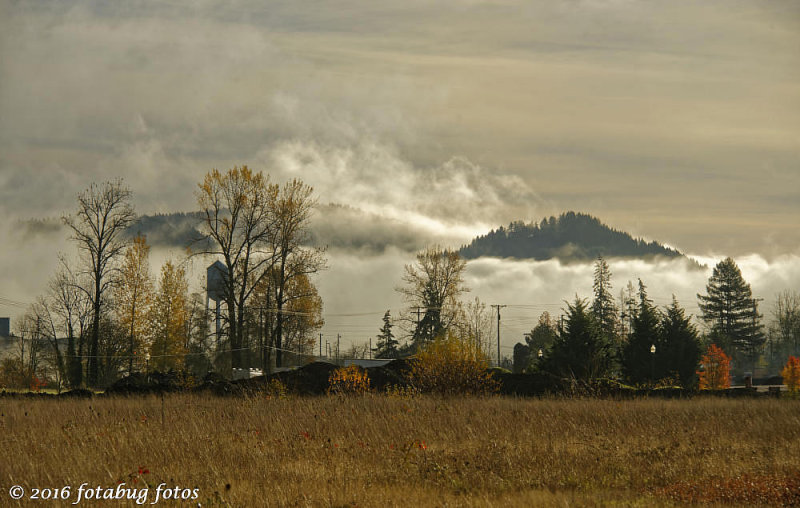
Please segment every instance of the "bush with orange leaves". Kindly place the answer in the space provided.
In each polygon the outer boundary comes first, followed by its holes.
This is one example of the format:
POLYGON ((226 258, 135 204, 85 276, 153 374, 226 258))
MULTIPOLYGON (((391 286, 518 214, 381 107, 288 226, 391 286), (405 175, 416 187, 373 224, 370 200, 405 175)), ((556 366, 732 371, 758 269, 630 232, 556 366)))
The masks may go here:
POLYGON ((698 372, 699 380, 699 386, 701 390, 722 390, 730 387, 730 359, 721 348, 717 347, 715 344, 711 344, 706 353, 701 360, 704 370, 698 372))
POLYGON ((790 393, 794 394, 800 391, 800 357, 790 356, 781 373, 784 382, 787 386, 790 393))
POLYGON ((339 368, 333 371, 329 378, 328 394, 345 395, 360 395, 369 391, 370 387, 370 382, 366 371, 356 365, 350 365, 350 366, 339 368))
POLYGON ((409 379, 411 386, 423 393, 434 393, 444 395, 484 395, 498 392, 499 384, 488 371, 488 358, 480 346, 476 341, 459 337, 449 332, 446 337, 438 338, 421 348, 412 364, 409 379))

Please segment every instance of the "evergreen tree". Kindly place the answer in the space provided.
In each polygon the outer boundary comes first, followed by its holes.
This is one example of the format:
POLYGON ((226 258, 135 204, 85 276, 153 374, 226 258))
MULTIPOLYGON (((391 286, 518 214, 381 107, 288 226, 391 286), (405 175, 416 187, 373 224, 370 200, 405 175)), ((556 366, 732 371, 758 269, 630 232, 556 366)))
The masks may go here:
POLYGON ((675 375, 682 386, 688 388, 696 386, 697 382, 696 372, 701 356, 701 349, 696 329, 691 323, 691 318, 685 316, 685 311, 679 305, 675 297, 673 296, 672 304, 668 307, 661 320, 658 359, 665 375, 675 375))
POLYGON ((599 331, 595 317, 587 308, 586 302, 576 297, 573 304, 567 304, 565 327, 543 360, 542 370, 564 377, 573 377, 580 380, 587 380, 604 377, 608 374, 612 364, 612 348, 604 336, 599 331))
POLYGON ((765 338, 760 320, 761 316, 757 310, 756 300, 752 296, 750 285, 743 278, 740 270, 732 258, 727 258, 716 265, 706 287, 707 295, 697 295, 704 320, 711 328, 711 336, 717 344, 737 359, 754 361, 763 345, 765 338))
POLYGON ((392 330, 393 325, 391 319, 390 311, 388 309, 383 318, 383 325, 380 329, 380 333, 377 337, 377 341, 376 346, 373 350, 377 358, 399 358, 399 352, 397 347, 399 343, 394 337, 392 330))
POLYGON ((594 294, 594 299, 592 303, 592 312, 595 318, 600 331, 608 340, 617 339, 617 310, 615 301, 612 293, 611 274, 608 263, 599 255, 595 263, 593 288, 594 294))
POLYGON ((651 382, 658 378, 661 372, 655 369, 657 363, 661 363, 661 348, 659 343, 659 317, 658 312, 647 295, 646 287, 640 278, 639 283, 639 301, 632 322, 632 329, 629 340, 625 345, 622 352, 622 362, 623 374, 630 382, 637 383, 651 382), (656 353, 651 353, 651 347, 656 345, 656 353))
POLYGON ((555 324, 548 311, 544 311, 540 316, 537 324, 531 332, 525 334, 525 341, 530 350, 533 354, 538 355, 539 350, 545 350, 551 346, 557 336, 557 332, 555 324))
POLYGON ((626 340, 628 339, 632 330, 632 323, 636 313, 636 292, 632 282, 629 279, 625 289, 621 291, 620 296, 621 307, 620 316, 620 324, 621 336, 626 340))
POLYGON ((518 342, 514 347, 513 352, 513 373, 522 373, 528 368, 531 360, 531 350, 529 346, 518 342))
POLYGON ((751 299, 750 319, 745 329, 746 333, 742 340, 736 342, 737 348, 741 355, 742 359, 750 365, 751 371, 755 369, 755 365, 763 350, 764 345, 766 341, 766 336, 762 322, 763 315, 758 312, 758 299, 751 299))

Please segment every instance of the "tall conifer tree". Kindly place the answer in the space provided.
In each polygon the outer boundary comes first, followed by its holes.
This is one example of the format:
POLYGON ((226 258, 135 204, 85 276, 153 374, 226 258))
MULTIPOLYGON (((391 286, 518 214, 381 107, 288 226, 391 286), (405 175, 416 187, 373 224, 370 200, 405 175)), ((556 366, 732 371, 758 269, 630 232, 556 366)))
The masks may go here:
POLYGON ((635 383, 641 383, 656 380, 660 372, 656 371, 656 365, 660 363, 660 358, 662 354, 659 338, 659 317, 658 312, 647 295, 646 287, 640 278, 638 295, 639 299, 635 315, 632 321, 632 329, 629 340, 623 348, 622 359, 623 373, 628 380, 635 383), (651 352, 652 346, 656 346, 656 353, 651 352))
POLYGON ((611 277, 611 272, 607 262, 599 255, 595 263, 593 288, 594 294, 594 298, 592 304, 592 312, 596 320, 600 331, 607 339, 611 340, 616 339, 617 333, 617 316, 618 312, 612 292, 611 277))
POLYGON ((753 361, 758 354, 765 341, 761 320, 762 316, 758 313, 756 300, 753 298, 750 286, 743 278, 740 270, 733 259, 729 257, 718 263, 715 267, 706 287, 707 295, 697 295, 704 320, 711 328, 711 333, 715 342, 737 359, 753 361))

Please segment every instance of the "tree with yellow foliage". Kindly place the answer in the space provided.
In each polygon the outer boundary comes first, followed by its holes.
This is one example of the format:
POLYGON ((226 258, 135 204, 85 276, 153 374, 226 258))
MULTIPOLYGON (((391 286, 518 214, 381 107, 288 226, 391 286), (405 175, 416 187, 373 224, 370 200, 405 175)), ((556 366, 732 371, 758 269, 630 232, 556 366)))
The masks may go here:
POLYGON ((136 236, 133 242, 125 251, 123 264, 120 271, 118 284, 114 288, 115 311, 119 322, 128 332, 128 373, 131 374, 135 367, 138 371, 143 368, 144 341, 147 331, 147 314, 153 301, 153 283, 149 265, 149 257, 150 247, 143 236, 136 236))
POLYGON ((494 393, 500 388, 487 369, 489 365, 487 354, 478 342, 472 338, 462 338, 449 331, 447 335, 439 337, 421 347, 412 363, 410 378, 412 386, 421 392, 445 395, 454 395, 458 394, 475 395, 494 393))
POLYGON ((193 254, 209 255, 219 258, 226 268, 222 274, 224 300, 226 308, 226 327, 232 353, 232 366, 237 369, 243 365, 242 347, 245 342, 245 330, 246 306, 258 282, 269 271, 276 261, 276 254, 272 239, 276 230, 276 217, 275 210, 279 187, 269 182, 269 176, 244 166, 233 168, 224 173, 214 170, 208 173, 199 187, 197 199, 203 214, 202 231, 208 241, 201 244, 202 248, 193 254))
POLYGON ((167 261, 162 268, 158 288, 149 315, 149 324, 151 336, 150 349, 150 370, 165 372, 174 369, 182 369, 187 348, 188 338, 187 322, 188 314, 188 283, 185 270, 182 266, 176 265, 171 261, 167 261))

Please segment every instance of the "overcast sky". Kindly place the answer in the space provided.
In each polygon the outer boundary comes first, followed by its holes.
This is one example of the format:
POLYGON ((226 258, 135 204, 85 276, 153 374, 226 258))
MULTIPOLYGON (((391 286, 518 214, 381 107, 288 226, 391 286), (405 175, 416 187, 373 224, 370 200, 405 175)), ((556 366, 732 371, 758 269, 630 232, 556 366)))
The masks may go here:
MULTIPOLYGON (((592 213, 613 226, 699 255, 758 255, 770 259, 800 254, 800 3, 760 1, 465 1, 273 2, 261 0, 225 1, 0 1, 0 211, 6 219, 59 216, 73 207, 75 195, 93 181, 122 177, 133 188, 138 212, 189 210, 195 207, 194 186, 209 169, 244 164, 270 173, 276 181, 298 176, 315 188, 322 203, 335 202, 399 223, 405 239, 413 229, 454 244, 514 219, 533 220, 569 209, 592 213)), ((13 259, 6 241, 3 262, 13 259)))

